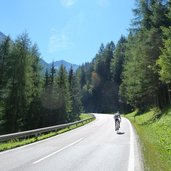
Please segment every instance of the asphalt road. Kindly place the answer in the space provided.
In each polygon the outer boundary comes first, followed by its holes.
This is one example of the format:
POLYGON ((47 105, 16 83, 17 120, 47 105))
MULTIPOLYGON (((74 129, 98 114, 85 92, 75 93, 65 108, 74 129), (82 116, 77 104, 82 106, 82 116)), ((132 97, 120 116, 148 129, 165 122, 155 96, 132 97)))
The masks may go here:
POLYGON ((135 171, 139 171, 141 167, 137 160, 140 156, 137 147, 137 139, 135 135, 131 125, 126 119, 122 118, 120 134, 116 134, 114 130, 114 121, 112 115, 96 114, 96 120, 86 125, 76 129, 60 135, 29 145, 4 152, 0 152, 0 171, 10 171, 8 170, 17 171, 135 171))

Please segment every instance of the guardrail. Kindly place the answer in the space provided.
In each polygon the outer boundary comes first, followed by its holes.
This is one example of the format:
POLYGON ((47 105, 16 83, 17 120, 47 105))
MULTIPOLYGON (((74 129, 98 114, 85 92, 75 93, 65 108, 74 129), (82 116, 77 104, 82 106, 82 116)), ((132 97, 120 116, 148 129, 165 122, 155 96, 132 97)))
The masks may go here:
POLYGON ((20 138, 24 138, 28 137, 33 136, 37 137, 43 133, 46 133, 56 131, 60 129, 66 128, 72 126, 72 125, 76 125, 81 123, 83 124, 88 122, 94 119, 96 117, 92 114, 89 114, 93 117, 79 121, 74 122, 70 123, 64 124, 48 127, 41 128, 33 130, 25 131, 16 133, 1 135, 0 138, 0 142, 9 140, 14 139, 20 138))

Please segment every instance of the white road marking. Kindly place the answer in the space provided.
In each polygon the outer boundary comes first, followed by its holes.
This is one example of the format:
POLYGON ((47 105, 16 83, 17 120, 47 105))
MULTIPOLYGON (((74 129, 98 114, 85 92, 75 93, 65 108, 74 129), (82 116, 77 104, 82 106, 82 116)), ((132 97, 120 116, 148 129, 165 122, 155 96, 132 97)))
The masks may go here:
POLYGON ((44 157, 34 162, 33 164, 36 164, 54 155, 72 146, 78 143, 84 139, 82 138, 80 138, 80 139, 62 148, 44 157))
POLYGON ((129 158, 128 171, 134 171, 134 135, 132 126, 129 120, 127 118, 126 120, 128 121, 130 128, 130 147, 129 158))
POLYGON ((134 135, 132 126, 129 120, 127 118, 128 124, 129 122, 130 132, 130 147, 129 156, 129 160, 128 171, 134 171, 134 135))

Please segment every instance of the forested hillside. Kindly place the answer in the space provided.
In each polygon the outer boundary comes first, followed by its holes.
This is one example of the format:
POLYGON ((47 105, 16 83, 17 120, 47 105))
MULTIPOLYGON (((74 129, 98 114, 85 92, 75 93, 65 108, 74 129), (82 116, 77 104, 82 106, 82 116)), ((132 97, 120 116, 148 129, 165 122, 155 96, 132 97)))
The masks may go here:
POLYGON ((122 36, 116 45, 112 41, 106 44, 101 44, 99 50, 90 63, 86 63, 79 67, 75 73, 72 68, 68 73, 62 64, 60 70, 56 70, 53 62, 49 73, 48 69, 43 77, 39 65, 40 55, 37 46, 32 44, 27 34, 23 34, 13 41, 8 36, 0 45, 0 129, 1 133, 13 132, 58 124, 72 121, 77 119, 81 111, 91 112, 110 113, 116 112, 117 110, 126 112, 136 108, 144 110, 151 106, 155 106, 162 108, 170 104, 171 63, 171 3, 166 0, 137 0, 135 9, 133 11, 135 17, 132 20, 128 36, 122 36))
POLYGON ((81 105, 80 96, 79 85, 73 69, 71 67, 69 74, 67 72, 64 66, 62 64, 58 71, 54 68, 53 62, 50 72, 46 71, 45 75, 43 77, 40 64, 39 66, 40 55, 36 44, 32 44, 26 33, 25 33, 20 36, 14 41, 11 41, 10 37, 7 37, 0 45, 0 114, 0 133, 6 133, 13 132, 58 124, 72 121, 77 120, 82 109, 81 105))
POLYGON ((133 11, 134 15, 128 37, 121 36, 121 37, 115 47, 113 42, 109 43, 105 46, 102 44, 98 52, 92 62, 84 65, 80 68, 80 82, 82 90, 82 99, 83 105, 86 111, 105 112, 112 112, 117 110, 128 111, 132 108, 138 108, 142 110, 149 108, 147 107, 155 106, 162 108, 169 104, 170 104, 170 93, 171 71, 171 21, 171 5, 169 1, 163 0, 149 0, 151 1, 142 0, 144 1, 136 0, 136 7, 133 11))

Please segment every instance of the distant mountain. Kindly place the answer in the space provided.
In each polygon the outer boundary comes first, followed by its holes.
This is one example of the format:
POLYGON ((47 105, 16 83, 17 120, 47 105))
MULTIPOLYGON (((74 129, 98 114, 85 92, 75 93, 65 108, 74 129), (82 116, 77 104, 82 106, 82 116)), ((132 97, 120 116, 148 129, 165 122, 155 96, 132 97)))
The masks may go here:
MULTIPOLYGON (((62 60, 61 60, 59 61, 54 62, 55 68, 58 69, 59 69, 61 65, 64 65, 66 67, 67 71, 69 71, 72 65, 73 70, 76 71, 74 70, 78 69, 79 65, 69 63, 69 62, 62 60)), ((52 65, 52 63, 49 64, 52 65)))
MULTIPOLYGON (((69 62, 62 60, 54 62, 55 68, 58 69, 59 69, 61 65, 64 65, 65 66, 67 71, 69 71, 72 65, 73 70, 76 71, 78 69, 79 65, 69 63, 69 62)), ((46 71, 47 68, 49 71, 52 65, 52 63, 48 63, 46 62, 42 59, 40 59, 40 63, 43 69, 43 71, 46 71)))
POLYGON ((46 62, 42 59, 40 57, 40 64, 43 70, 44 73, 46 70, 46 69, 50 70, 51 65, 46 62))
POLYGON ((2 33, 1 31, 0 33, 0 42, 2 42, 7 36, 2 33))

